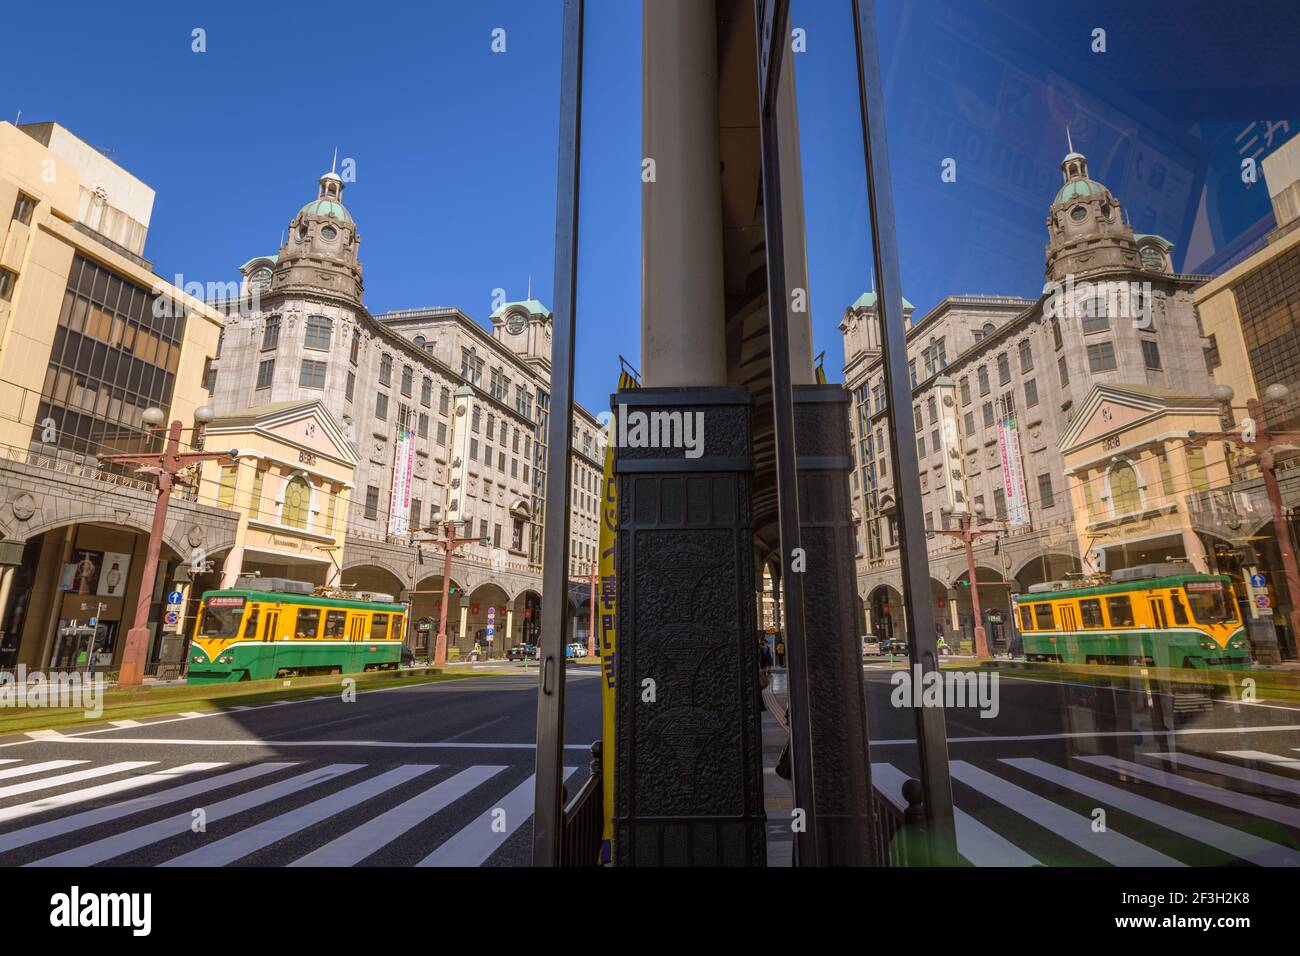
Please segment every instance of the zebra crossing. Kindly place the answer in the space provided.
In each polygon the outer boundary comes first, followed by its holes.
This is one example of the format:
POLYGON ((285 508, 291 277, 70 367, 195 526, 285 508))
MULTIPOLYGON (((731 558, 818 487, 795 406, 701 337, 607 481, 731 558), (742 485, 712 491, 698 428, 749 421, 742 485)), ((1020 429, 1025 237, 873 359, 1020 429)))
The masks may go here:
MULTIPOLYGON (((535 779, 506 763, 443 766, 435 763, 318 762, 282 759, 243 763, 204 761, 168 765, 165 761, 6 760, 0 762, 0 866, 85 866, 127 864, 216 867, 252 863, 301 867, 350 867, 380 861, 387 850, 400 846, 405 863, 422 867, 488 865, 507 842, 531 825, 535 779), (205 826, 195 828, 197 810, 205 826)), ((1199 753, 1173 752, 1157 745, 1124 758, 1097 753, 1052 761, 1036 756, 994 756, 950 760, 958 850, 966 862, 978 866, 1092 865, 1177 867, 1221 863, 1300 867, 1300 759, 1295 751, 1227 750, 1199 753), (1104 811, 1105 826, 1097 827, 1098 810, 1104 811)), ((874 785, 901 811, 905 770, 883 759, 872 764, 874 785)), ((564 778, 574 788, 578 767, 565 767, 564 778)))
MULTIPOLYGON (((441 766, 435 763, 380 764, 275 760, 238 765, 220 761, 192 762, 169 767, 158 761, 120 761, 98 765, 88 760, 6 760, 0 766, 0 866, 77 867, 146 861, 155 866, 225 867, 269 850, 274 865, 337 867, 356 866, 401 841, 416 840, 419 866, 481 866, 532 820, 535 779, 505 765, 441 766), (450 812, 454 819, 440 826, 440 817, 450 812), (56 792, 27 799, 42 790, 56 792)), ((573 788, 578 767, 564 768, 566 784, 573 788)))
MULTIPOLYGON (((1300 775, 1285 773, 1300 769, 1294 754, 1225 750, 1210 755, 1152 750, 1127 759, 1100 754, 1071 757, 1068 767, 1036 757, 991 757, 976 761, 951 759, 957 850, 966 863, 979 866, 1093 865, 1171 867, 1246 863, 1265 866, 1300 866, 1300 775)), ((872 762, 873 784, 896 809, 904 810, 903 785, 910 775, 889 761, 872 762)))

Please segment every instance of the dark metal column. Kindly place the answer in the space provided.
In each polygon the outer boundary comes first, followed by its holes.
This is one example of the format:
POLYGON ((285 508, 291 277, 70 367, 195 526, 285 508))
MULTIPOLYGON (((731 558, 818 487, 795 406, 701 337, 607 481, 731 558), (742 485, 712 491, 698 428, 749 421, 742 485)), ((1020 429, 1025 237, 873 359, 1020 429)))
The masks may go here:
POLYGON ((801 548, 798 510, 794 420, 790 364, 786 282, 776 101, 785 48, 789 45, 789 0, 755 0, 758 77, 768 291, 769 331, 773 397, 773 413, 782 574, 785 592, 786 642, 789 682, 789 714, 795 809, 803 811, 803 827, 795 831, 796 863, 811 866, 818 864, 816 781, 809 702, 809 670, 806 644, 804 574, 790 570, 793 556, 801 548))
POLYGON ((562 799, 564 740, 565 649, 569 639, 568 594, 573 388, 577 270, 584 0, 564 0, 556 225, 551 400, 548 428, 549 458, 543 557, 543 590, 537 722, 535 810, 533 822, 533 862, 535 866, 559 866, 563 817, 562 799))
MULTIPOLYGON (((892 463, 897 494, 903 598, 909 631, 908 640, 910 663, 926 672, 938 669, 937 640, 930 598, 930 577, 924 528, 917 453, 909 415, 912 402, 903 316, 901 282, 883 100, 874 0, 851 0, 857 56, 860 111, 886 392, 892 463)), ((944 712, 941 707, 920 707, 915 709, 927 827, 934 862, 947 863, 957 861, 944 712)))

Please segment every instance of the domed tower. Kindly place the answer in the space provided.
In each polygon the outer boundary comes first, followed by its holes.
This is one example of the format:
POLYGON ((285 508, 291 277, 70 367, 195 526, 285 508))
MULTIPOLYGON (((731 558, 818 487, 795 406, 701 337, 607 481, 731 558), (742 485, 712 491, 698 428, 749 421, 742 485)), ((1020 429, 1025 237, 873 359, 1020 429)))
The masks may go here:
POLYGON ((358 252, 359 242, 355 222, 341 200, 344 184, 342 179, 333 169, 320 177, 318 197, 301 208, 291 223, 287 240, 280 248, 271 283, 271 293, 300 293, 337 298, 358 306, 362 303, 363 281, 358 252))
POLYGON ((1086 156, 1071 150, 1060 164, 1065 181, 1052 203, 1047 221, 1049 239, 1046 249, 1046 272, 1049 279, 1063 282, 1069 273, 1077 277, 1105 270, 1139 268, 1140 261, 1131 226, 1124 222, 1120 204, 1106 186, 1089 177, 1086 156))

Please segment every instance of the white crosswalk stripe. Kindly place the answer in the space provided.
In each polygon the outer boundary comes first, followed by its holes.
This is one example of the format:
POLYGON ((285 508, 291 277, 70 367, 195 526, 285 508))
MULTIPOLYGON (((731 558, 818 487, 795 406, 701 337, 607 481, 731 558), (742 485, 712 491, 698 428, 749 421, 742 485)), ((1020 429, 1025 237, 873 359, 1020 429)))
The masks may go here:
POLYGON ((0 779, 10 779, 22 776, 29 776, 56 769, 85 764, 90 761, 85 760, 63 759, 61 760, 52 760, 0 770, 0 779))
POLYGON ((1099 832, 1093 829, 1092 819, 1051 801, 965 761, 950 761, 951 776, 1038 823, 1091 854, 1119 866, 1184 866, 1180 862, 1111 829, 1099 832))
POLYGON ((1091 778, 1047 763, 1036 758, 1004 758, 1002 762, 1082 794, 1240 858, 1263 865, 1286 866, 1300 865, 1300 853, 1250 834, 1091 778))
POLYGON ((1218 752, 1219 754, 1249 761, 1267 763, 1289 769, 1300 769, 1300 759, 1296 759, 1254 750, 1240 750, 1236 751, 1226 750, 1218 752))
MULTIPOLYGON (((102 766, 88 768, 50 777, 46 777, 17 784, 0 787, 0 799, 24 793, 66 785, 88 779, 129 771, 142 767, 155 765, 157 761, 124 761, 102 766)), ((73 763, 83 763, 86 761, 73 761, 73 763)))
POLYGON ((54 809, 61 808, 161 782, 171 782, 180 776, 226 766, 224 762, 201 762, 184 765, 174 769, 136 776, 83 789, 40 799, 24 804, 0 809, 0 823, 54 809))
MULTIPOLYGON (((534 813, 535 775, 530 775, 526 780, 418 863, 420 867, 446 866, 467 867, 480 866, 534 813)), ((562 776, 565 780, 576 771, 577 767, 565 767, 562 776)))
POLYGON ((1145 756, 1170 762, 1176 770, 1184 767, 1212 772, 1224 776, 1242 780, 1255 785, 1281 790, 1300 795, 1300 779, 1251 769, 1182 752, 1152 752, 1145 756))
POLYGON ((1289 807, 1246 794, 1237 793, 1214 785, 1167 773, 1159 769, 1149 768, 1130 761, 1108 756, 1090 756, 1079 758, 1086 762, 1123 773, 1131 777, 1193 797, 1294 827, 1300 827, 1300 809, 1289 807))
POLYGON ((162 866, 223 866, 336 815, 434 769, 437 765, 401 765, 315 802, 280 815, 164 862, 162 866))
MULTIPOLYGON (((188 809, 178 815, 32 862, 28 866, 89 866, 120 856, 183 833, 190 832, 194 816, 188 809)), ((362 768, 364 764, 332 764, 253 791, 235 796, 204 809, 208 825, 230 816, 292 795, 300 791, 362 768)))
MULTIPOLYGON (((1038 865, 1039 861, 961 809, 954 807, 954 812, 959 854, 976 866, 1005 866, 1026 867, 1038 865)), ((893 804, 900 810, 905 809, 906 803, 902 795, 902 787, 908 776, 891 764, 872 762, 871 769, 873 783, 880 787, 893 804)))
MULTIPOLYGON (((162 806, 294 766, 294 763, 267 763, 242 768, 220 775, 104 807, 90 810, 0 835, 0 852, 6 851, 162 806)), ((99 786, 56 797, 8 808, 1 812, 13 815, 9 819, 28 815, 76 802, 94 799, 103 794, 99 786)), ((191 764, 170 771, 133 778, 123 783, 174 779, 178 775, 211 765, 191 764)))
POLYGON ((289 864, 294 867, 307 866, 345 867, 354 865, 396 839, 507 768, 503 766, 472 766, 341 836, 322 847, 289 864))

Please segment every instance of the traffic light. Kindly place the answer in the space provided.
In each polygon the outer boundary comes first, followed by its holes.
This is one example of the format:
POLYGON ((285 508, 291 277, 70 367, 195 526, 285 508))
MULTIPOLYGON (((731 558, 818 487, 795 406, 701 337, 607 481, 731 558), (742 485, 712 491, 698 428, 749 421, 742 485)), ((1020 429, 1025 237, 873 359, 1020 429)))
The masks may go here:
POLYGON ((448 596, 460 596, 464 593, 462 588, 454 584, 448 586, 448 596))

